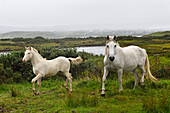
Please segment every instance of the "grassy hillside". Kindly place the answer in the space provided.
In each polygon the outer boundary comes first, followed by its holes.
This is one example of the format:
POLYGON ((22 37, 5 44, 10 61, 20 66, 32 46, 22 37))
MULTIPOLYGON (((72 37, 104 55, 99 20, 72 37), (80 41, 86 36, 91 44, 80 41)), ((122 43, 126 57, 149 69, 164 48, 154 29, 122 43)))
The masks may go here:
POLYGON ((146 35, 144 36, 151 37, 155 37, 153 36, 157 37, 168 36, 170 36, 170 31, 164 31, 162 32, 157 32, 146 35))
POLYGON ((38 31, 14 31, 12 32, 4 33, 0 35, 1 38, 18 38, 22 37, 27 38, 33 38, 39 36, 41 36, 45 38, 56 38, 55 33, 51 32, 46 32, 40 31, 42 32, 38 31))
MULTIPOLYGON (((24 48, 25 46, 29 46, 40 47, 38 46, 45 47, 55 47, 59 48, 68 47, 89 46, 104 46, 105 44, 106 38, 104 37, 100 37, 92 38, 94 37, 82 38, 73 38, 55 39, 46 39, 42 37, 38 36, 39 37, 31 38, 23 38, 5 39, 1 39, 0 42, 0 51, 5 51, 20 50, 24 48), (8 46, 10 47, 7 47, 8 46)), ((164 35, 168 32, 169 34, 169 31, 165 31, 167 32, 163 32, 159 33, 163 35, 159 36, 151 36, 152 34, 142 37, 123 36, 118 36, 118 41, 122 47, 130 45, 137 45, 143 48, 147 49, 148 52, 152 52, 152 54, 162 53, 166 52, 170 52, 170 36, 168 35, 164 35)))

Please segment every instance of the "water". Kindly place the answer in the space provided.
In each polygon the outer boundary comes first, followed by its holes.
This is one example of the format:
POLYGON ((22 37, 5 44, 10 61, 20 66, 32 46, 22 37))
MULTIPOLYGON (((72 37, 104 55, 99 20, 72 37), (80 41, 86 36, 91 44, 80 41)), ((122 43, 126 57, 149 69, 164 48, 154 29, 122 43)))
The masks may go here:
MULTIPOLYGON (((82 51, 86 52, 91 53, 95 55, 105 55, 105 46, 93 46, 91 47, 76 47, 77 51, 80 52, 84 52, 82 51)), ((10 52, 0 52, 0 55, 4 54, 7 55, 5 54, 10 54, 10 52)))
POLYGON ((0 52, 0 55, 5 55, 10 54, 10 52, 0 52))
POLYGON ((76 48, 79 53, 79 51, 82 52, 84 51, 85 52, 91 53, 95 55, 104 55, 105 53, 105 46, 97 46, 93 47, 78 47, 76 48))

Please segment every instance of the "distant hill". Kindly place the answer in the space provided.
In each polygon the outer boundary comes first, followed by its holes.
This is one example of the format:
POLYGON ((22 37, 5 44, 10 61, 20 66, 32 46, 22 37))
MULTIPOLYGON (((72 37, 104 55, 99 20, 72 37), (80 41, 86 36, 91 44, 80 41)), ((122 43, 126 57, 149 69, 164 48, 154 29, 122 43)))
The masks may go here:
POLYGON ((21 38, 19 37, 28 38, 34 38, 38 36, 39 36, 50 39, 67 38, 72 37, 70 38, 77 37, 83 38, 86 37, 90 37, 105 36, 109 35, 126 36, 140 36, 140 37, 146 34, 154 32, 152 31, 136 30, 114 30, 116 31, 110 30, 92 30, 94 31, 86 30, 80 30, 78 31, 13 31, 5 33, 0 34, 0 39, 7 38, 21 38))
POLYGON ((41 31, 43 32, 39 31, 14 31, 12 32, 11 32, 0 34, 0 38, 17 38, 21 37, 26 38, 34 38, 38 36, 40 36, 46 38, 56 38, 56 37, 55 33, 51 32, 45 32, 41 31))
POLYGON ((166 36, 170 36, 170 31, 164 31, 162 32, 157 32, 145 35, 143 36, 148 37, 159 37, 166 36))

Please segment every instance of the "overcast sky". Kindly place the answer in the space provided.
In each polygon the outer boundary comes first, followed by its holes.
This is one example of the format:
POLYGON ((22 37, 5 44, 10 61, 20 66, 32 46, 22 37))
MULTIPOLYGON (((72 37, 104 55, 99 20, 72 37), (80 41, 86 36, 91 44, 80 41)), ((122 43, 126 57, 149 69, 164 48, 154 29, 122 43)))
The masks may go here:
POLYGON ((170 0, 0 0, 0 26, 23 27, 30 27, 53 26, 76 25, 117 25, 138 26, 143 25, 169 27, 170 29, 170 0))

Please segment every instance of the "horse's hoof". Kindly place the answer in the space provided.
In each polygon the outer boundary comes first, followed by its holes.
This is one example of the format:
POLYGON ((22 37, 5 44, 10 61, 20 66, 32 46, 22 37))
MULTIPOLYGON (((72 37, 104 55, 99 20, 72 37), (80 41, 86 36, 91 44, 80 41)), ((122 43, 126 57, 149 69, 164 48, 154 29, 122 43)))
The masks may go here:
POLYGON ((105 94, 101 94, 102 97, 105 97, 105 94))
POLYGON ((121 89, 118 91, 121 93, 124 91, 121 89))

